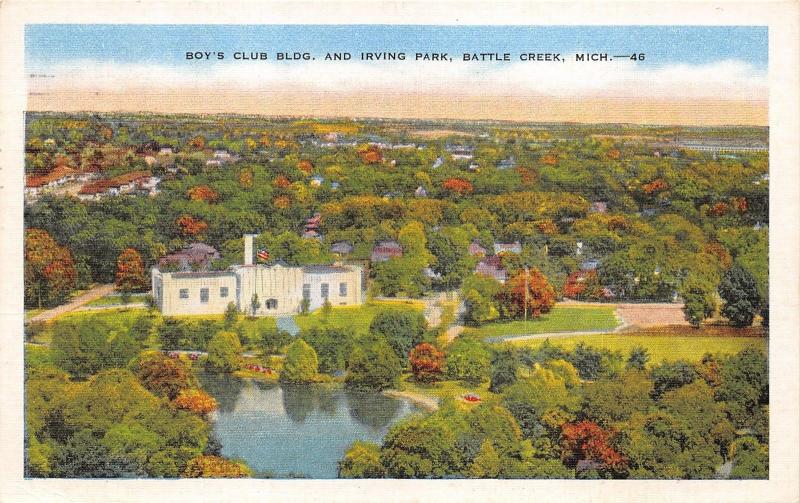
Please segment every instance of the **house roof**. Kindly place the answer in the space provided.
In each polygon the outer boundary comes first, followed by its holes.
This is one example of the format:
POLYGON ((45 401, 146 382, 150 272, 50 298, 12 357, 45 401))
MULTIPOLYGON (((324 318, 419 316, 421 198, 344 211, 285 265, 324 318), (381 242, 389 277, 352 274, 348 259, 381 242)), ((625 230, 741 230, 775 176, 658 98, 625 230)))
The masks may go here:
POLYGON ((327 265, 309 265, 307 266, 303 266, 303 272, 313 274, 324 274, 335 273, 350 272, 353 270, 350 268, 345 266, 327 265))
POLYGON ((41 187, 59 179, 76 174, 76 170, 68 167, 59 165, 45 175, 39 176, 29 176, 26 181, 26 187, 34 188, 41 187))
POLYGON ((79 192, 81 194, 92 194, 101 193, 113 188, 118 188, 126 184, 150 177, 151 173, 148 171, 134 171, 115 177, 101 180, 84 185, 79 192))

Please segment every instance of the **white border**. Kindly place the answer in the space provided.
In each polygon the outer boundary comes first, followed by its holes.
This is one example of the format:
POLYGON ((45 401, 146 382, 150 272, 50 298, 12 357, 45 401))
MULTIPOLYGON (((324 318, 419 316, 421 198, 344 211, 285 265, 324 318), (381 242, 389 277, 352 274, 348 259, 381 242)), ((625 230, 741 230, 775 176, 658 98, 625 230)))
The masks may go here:
POLYGON ((598 501, 792 502, 800 500, 798 481, 798 402, 798 329, 800 325, 798 295, 800 272, 798 156, 798 2, 706 2, 666 3, 644 2, 508 3, 442 2, 430 6, 422 2, 355 2, 351 1, 230 3, 221 1, 31 2, 12 0, 0 4, 0 222, 0 329, 0 397, 0 434, 2 467, 0 471, 0 501, 18 502, 27 501, 244 501, 258 499, 296 501, 473 501, 598 501), (771 183, 770 224, 771 308, 770 373, 771 396, 770 481, 328 481, 322 480, 268 481, 186 480, 170 481, 22 480, 22 261, 23 111, 26 103, 23 64, 23 26, 28 23, 299 24, 425 24, 740 25, 767 25, 769 29, 771 183))

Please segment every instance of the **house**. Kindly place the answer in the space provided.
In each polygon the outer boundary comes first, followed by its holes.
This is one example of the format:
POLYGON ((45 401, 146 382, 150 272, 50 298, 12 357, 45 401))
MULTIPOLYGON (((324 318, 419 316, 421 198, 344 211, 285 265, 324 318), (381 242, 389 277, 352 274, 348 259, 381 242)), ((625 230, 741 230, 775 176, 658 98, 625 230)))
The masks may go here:
POLYGON ((343 255, 349 255, 353 250, 353 245, 346 241, 340 241, 334 242, 331 246, 331 252, 336 254, 343 255))
POLYGON ((66 183, 75 179, 77 174, 76 170, 68 167, 59 165, 45 175, 39 176, 30 176, 26 178, 25 192, 25 196, 31 197, 35 197, 48 190, 56 188, 66 183))
POLYGON ((220 258, 220 254, 215 248, 203 243, 193 243, 179 251, 166 255, 159 260, 159 266, 163 268, 176 268, 180 271, 188 271, 209 270, 212 261, 220 258))
POLYGON ((515 168, 516 164, 515 158, 512 156, 510 157, 502 160, 498 162, 496 168, 502 170, 515 168))
POLYGON ((305 239, 314 239, 321 240, 322 238, 321 234, 316 230, 312 229, 308 229, 303 232, 302 237, 305 239))
POLYGON ((363 295, 361 286, 363 273, 361 267, 350 265, 289 266, 279 263, 253 265, 253 235, 245 235, 244 264, 234 265, 223 271, 188 271, 166 272, 155 266, 151 271, 152 294, 156 306, 164 316, 223 314, 231 302, 238 310, 257 316, 265 316, 298 313, 306 302, 309 310, 319 309, 327 300, 334 305, 357 305, 363 303, 363 295), (252 301, 255 297, 258 306, 253 312, 252 301))
POLYGON ((305 226, 305 230, 318 230, 319 226, 321 222, 321 214, 316 212, 311 218, 306 219, 305 226))
POLYGON ((172 155, 173 153, 173 149, 169 147, 163 147, 159 150, 158 154, 163 156, 166 155, 172 155))
POLYGON ((415 197, 427 197, 428 193, 426 189, 422 186, 419 186, 415 191, 414 193, 415 197))
POLYGON ((493 247, 495 256, 496 255, 504 252, 509 253, 521 254, 522 250, 521 245, 519 241, 516 241, 512 243, 494 243, 493 247))
POLYGON ((125 194, 130 194, 136 192, 146 192, 152 195, 155 191, 160 179, 151 175, 149 171, 134 171, 116 177, 99 180, 95 182, 85 184, 78 192, 78 197, 83 200, 90 199, 96 199, 105 195, 115 196, 125 194))
POLYGON ((431 167, 433 169, 439 168, 439 167, 443 165, 444 161, 442 157, 440 156, 436 158, 431 167))
POLYGON ((453 160, 471 160, 474 156, 474 147, 470 146, 458 145, 451 145, 449 144, 445 146, 445 149, 450 155, 453 160))
POLYGON ((491 277, 502 283, 504 283, 507 279, 507 272, 502 265, 501 257, 497 255, 492 255, 481 259, 476 266, 474 272, 478 274, 491 277))
POLYGON ((473 162, 468 166, 468 170, 473 172, 477 172, 480 170, 480 166, 478 163, 474 162, 473 162))
POLYGON ((600 263, 596 260, 585 260, 581 265, 581 270, 584 271, 592 271, 597 269, 600 263))
POLYGON ((441 274, 436 272, 430 267, 426 267, 423 271, 423 275, 428 278, 432 280, 437 280, 435 281, 441 280, 442 276, 441 274))
POLYGON ((320 176, 315 176, 310 179, 310 185, 313 187, 320 187, 323 182, 324 182, 324 178, 320 176))
POLYGON ((372 262, 381 262, 386 261, 392 258, 403 257, 403 250, 401 245, 395 241, 387 240, 378 242, 373 249, 371 256, 372 262))
POLYGON ((476 256, 483 257, 488 253, 486 249, 477 241, 473 241, 469 246, 468 251, 471 256, 476 256))
POLYGON ((595 201, 597 202, 592 202, 589 209, 589 213, 607 213, 608 209, 608 204, 604 201, 595 201))

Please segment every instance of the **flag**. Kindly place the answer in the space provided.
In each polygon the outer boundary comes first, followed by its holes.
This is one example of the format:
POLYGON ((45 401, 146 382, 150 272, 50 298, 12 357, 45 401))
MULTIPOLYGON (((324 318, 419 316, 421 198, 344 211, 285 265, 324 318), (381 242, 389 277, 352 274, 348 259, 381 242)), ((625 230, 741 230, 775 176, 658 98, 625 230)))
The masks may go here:
POLYGON ((270 257, 269 253, 266 249, 262 249, 257 252, 257 258, 262 261, 268 261, 270 257))

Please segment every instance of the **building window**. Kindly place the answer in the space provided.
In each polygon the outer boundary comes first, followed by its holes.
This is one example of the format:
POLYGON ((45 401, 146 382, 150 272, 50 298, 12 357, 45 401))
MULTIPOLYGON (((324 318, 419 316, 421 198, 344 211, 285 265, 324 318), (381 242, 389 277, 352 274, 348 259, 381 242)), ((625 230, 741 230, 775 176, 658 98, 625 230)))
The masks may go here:
POLYGON ((179 297, 182 299, 188 299, 189 297, 189 293, 188 289, 180 289, 179 292, 179 297))
POLYGON ((321 297, 325 299, 329 298, 329 284, 325 283, 321 283, 321 297))
POLYGON ((268 299, 265 304, 266 309, 277 309, 278 305, 278 303, 277 299, 268 299))
POLYGON ((311 285, 309 284, 303 284, 303 299, 310 300, 311 294, 311 285))
POLYGON ((209 300, 209 289, 207 288, 201 288, 200 291, 200 302, 203 303, 207 303, 209 300))
POLYGON ((339 284, 339 293, 341 297, 343 297, 347 295, 347 283, 343 282, 339 284))
POLYGON ((228 293, 229 293, 228 287, 220 287, 220 297, 223 298, 224 298, 228 297, 228 293))

